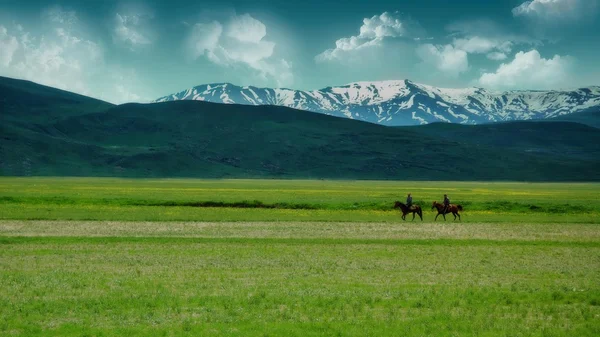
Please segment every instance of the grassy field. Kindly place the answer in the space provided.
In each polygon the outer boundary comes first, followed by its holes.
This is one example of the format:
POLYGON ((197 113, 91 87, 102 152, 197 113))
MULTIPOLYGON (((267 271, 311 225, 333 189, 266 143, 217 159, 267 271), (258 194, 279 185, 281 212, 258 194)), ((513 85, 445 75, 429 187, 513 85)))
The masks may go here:
POLYGON ((0 178, 0 336, 596 336, 600 335, 600 254, 599 184, 432 183, 410 182, 150 180, 25 178, 0 178), (410 191, 424 206, 448 192, 453 201, 465 205, 463 222, 432 222, 434 213, 426 206, 426 222, 403 222, 390 204, 410 191))
POLYGON ((129 222, 1 221, 0 229, 0 335, 27 336, 403 336, 597 336, 600 330, 600 228, 592 224, 516 225, 512 224, 427 224, 423 225, 380 223, 257 223, 129 222))
POLYGON ((392 209, 394 200, 404 201, 407 193, 412 192, 415 202, 423 207, 425 220, 432 220, 436 213, 430 207, 434 200, 440 201, 446 192, 454 203, 460 204, 465 208, 463 220, 473 222, 556 222, 600 223, 600 183, 551 184, 443 182, 340 181, 230 180, 204 180, 182 179, 143 180, 99 178, 0 178, 0 219, 48 220, 195 221, 326 221, 391 222, 398 220, 398 212, 392 209))

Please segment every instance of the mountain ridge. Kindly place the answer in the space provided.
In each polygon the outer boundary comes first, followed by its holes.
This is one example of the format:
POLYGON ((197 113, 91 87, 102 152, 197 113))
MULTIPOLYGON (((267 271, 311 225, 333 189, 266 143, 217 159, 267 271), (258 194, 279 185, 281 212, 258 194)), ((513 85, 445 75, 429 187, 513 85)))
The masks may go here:
POLYGON ((525 90, 493 91, 478 87, 462 88, 439 88, 406 80, 370 81, 353 82, 345 85, 308 91, 289 89, 262 88, 253 86, 239 86, 229 83, 206 84, 190 88, 175 94, 162 97, 153 102, 162 102, 180 100, 197 100, 228 104, 259 105, 277 105, 390 126, 417 125, 438 122, 447 122, 463 124, 478 124, 503 121, 544 119, 557 117, 592 108, 600 107, 600 86, 594 86, 567 91, 563 90, 525 90))
MULTIPOLYGON (((424 126, 391 127, 279 106, 251 106, 192 101, 180 101, 155 104, 136 104, 112 105, 89 98, 30 84, 20 87, 0 76, 0 176, 89 176, 146 177, 247 178, 419 180, 600 181, 600 129, 577 123, 558 121, 511 122, 482 125, 464 125, 445 123, 434 123, 424 126)), ((578 118, 586 121, 595 121, 597 116, 587 114, 578 118)))

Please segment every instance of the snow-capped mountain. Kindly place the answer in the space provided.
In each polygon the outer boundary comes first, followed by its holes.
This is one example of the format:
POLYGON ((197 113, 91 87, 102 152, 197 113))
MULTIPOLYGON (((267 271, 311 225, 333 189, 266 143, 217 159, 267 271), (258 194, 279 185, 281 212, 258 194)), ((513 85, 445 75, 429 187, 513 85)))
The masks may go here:
POLYGON ((480 88, 451 89, 441 88, 415 83, 408 80, 399 81, 357 82, 338 87, 330 87, 319 90, 307 91, 250 87, 242 87, 226 83, 201 85, 173 95, 162 97, 154 102, 162 102, 180 100, 198 100, 219 103, 253 105, 277 105, 392 126, 423 124, 434 122, 447 122, 467 124, 475 124, 489 122, 538 119, 550 118, 592 108, 600 107, 600 87, 596 86, 569 91, 518 91, 496 92, 480 88))

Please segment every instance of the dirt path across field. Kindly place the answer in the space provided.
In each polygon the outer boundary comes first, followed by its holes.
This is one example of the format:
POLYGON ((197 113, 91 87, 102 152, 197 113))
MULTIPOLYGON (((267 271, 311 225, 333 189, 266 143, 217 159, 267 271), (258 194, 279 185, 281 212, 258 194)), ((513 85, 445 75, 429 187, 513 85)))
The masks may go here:
POLYGON ((0 236, 26 236, 35 237, 39 236, 60 237, 170 237, 225 238, 290 238, 359 239, 425 239, 498 240, 587 242, 600 241, 600 225, 594 224, 531 224, 517 223, 513 224, 467 223, 355 223, 333 222, 138 222, 72 221, 16 221, 6 220, 0 222, 0 236))

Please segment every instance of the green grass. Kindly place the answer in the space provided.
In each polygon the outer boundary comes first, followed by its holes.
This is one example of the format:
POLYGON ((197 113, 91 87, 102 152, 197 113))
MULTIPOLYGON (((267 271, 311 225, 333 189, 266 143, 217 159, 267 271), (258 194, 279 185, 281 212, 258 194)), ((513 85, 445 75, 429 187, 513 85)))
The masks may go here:
POLYGON ((170 223, 0 221, 0 335, 15 336, 409 336, 597 336, 600 332, 600 229, 594 224, 429 224, 424 225, 372 223, 170 223))
POLYGON ((432 221, 435 214, 430 205, 435 200, 440 201, 444 193, 448 193, 453 203, 464 205, 463 222, 567 222, 600 223, 600 204, 594 201, 600 199, 600 183, 575 183, 569 184, 549 183, 405 182, 374 181, 268 180, 124 179, 106 178, 0 178, 0 219, 61 220, 196 221, 356 221, 397 222, 400 213, 392 208, 394 200, 404 200, 408 191, 413 194, 415 202, 423 207, 426 221, 432 221))
POLYGON ((600 213, 598 184, 558 184, 338 181, 228 180, 58 178, 0 178, 0 336, 435 336, 596 336, 600 334, 600 213), (465 207, 462 222, 431 222, 434 214, 429 205, 445 193, 465 207), (403 222, 392 208, 393 200, 402 200, 409 191, 425 208, 425 222, 403 222))

